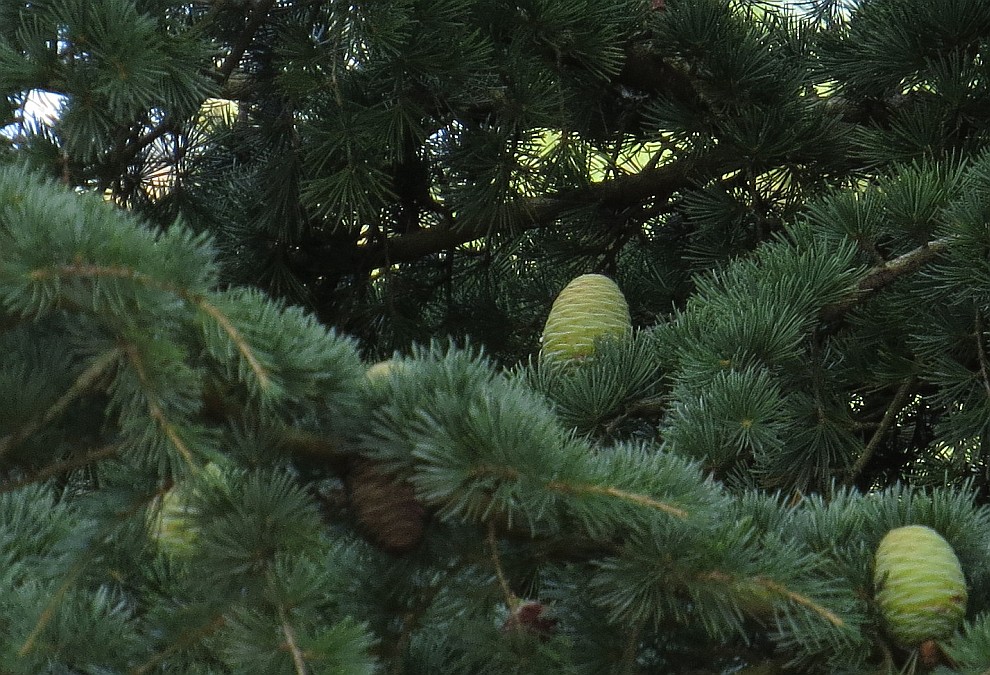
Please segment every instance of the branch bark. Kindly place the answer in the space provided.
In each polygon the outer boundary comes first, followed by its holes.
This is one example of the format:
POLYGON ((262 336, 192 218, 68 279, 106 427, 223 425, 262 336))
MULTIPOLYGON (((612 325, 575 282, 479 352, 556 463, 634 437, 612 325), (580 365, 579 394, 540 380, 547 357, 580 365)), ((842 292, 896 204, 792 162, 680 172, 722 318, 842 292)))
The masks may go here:
POLYGON ((821 318, 826 322, 836 320, 879 290, 899 279, 917 271, 947 249, 953 240, 953 237, 944 237, 932 241, 897 257, 890 261, 870 269, 864 278, 860 280, 855 293, 844 300, 825 307, 821 313, 821 318))
MULTIPOLYGON (((717 153, 710 153, 700 156, 688 157, 654 168, 604 181, 552 196, 537 196, 519 199, 509 220, 509 230, 517 232, 549 226, 567 211, 583 207, 604 208, 618 208, 630 206, 647 199, 667 200, 676 192, 687 187, 703 176, 720 175, 739 168, 739 160, 732 160, 717 153)), ((392 264, 413 261, 493 234, 488 224, 468 226, 456 224, 449 228, 433 228, 395 237, 360 248, 355 256, 353 272, 367 271, 392 264)))

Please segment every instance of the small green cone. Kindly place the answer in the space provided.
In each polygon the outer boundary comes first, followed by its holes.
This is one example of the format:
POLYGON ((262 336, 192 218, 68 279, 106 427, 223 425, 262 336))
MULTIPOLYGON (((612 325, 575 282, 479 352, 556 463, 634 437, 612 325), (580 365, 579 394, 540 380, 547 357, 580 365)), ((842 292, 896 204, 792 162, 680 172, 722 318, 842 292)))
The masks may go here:
POLYGON ((940 640, 952 634, 961 624, 966 612, 967 594, 965 578, 958 559, 948 542, 934 530, 925 526, 914 525, 896 528, 886 534, 877 548, 874 569, 875 597, 881 611, 888 634, 905 647, 915 647, 928 640, 940 640))
POLYGON ((194 490, 218 488, 223 483, 223 474, 220 466, 210 461, 204 468, 197 482, 191 480, 173 486, 157 499, 161 501, 152 512, 153 517, 150 523, 150 534, 161 550, 170 556, 177 558, 188 556, 194 551, 199 535, 199 529, 196 524, 197 510, 192 504, 194 490))
POLYGON ((172 487, 161 498, 157 522, 152 524, 152 533, 160 548, 169 555, 179 557, 188 555, 192 552, 197 536, 197 530, 191 521, 194 514, 187 502, 186 495, 177 487, 172 487))
POLYGON ((627 303, 617 284, 607 277, 597 274, 585 274, 575 278, 562 290, 553 303, 544 328, 541 343, 541 358, 556 360, 571 360, 587 358, 593 354, 596 339, 609 335, 620 336, 631 330, 631 321, 627 303))
POLYGON ((374 387, 384 387, 394 375, 408 372, 410 368, 409 364, 402 360, 392 358, 387 360, 377 362, 369 366, 365 372, 367 381, 374 387))

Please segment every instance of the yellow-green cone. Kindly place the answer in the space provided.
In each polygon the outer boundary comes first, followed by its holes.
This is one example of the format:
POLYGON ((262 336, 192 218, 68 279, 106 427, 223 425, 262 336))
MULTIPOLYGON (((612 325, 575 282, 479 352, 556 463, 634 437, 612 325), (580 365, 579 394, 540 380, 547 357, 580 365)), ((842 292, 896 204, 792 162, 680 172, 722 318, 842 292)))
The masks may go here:
POLYGON ((596 339, 611 335, 620 336, 632 329, 628 306, 621 291, 614 281, 602 275, 586 274, 575 278, 565 287, 554 301, 543 331, 541 353, 542 358, 565 360, 586 358, 593 353, 596 339))
POLYGON ((204 468, 197 484, 191 479, 173 486, 160 497, 160 502, 152 511, 153 518, 150 524, 150 533, 162 551, 171 556, 178 557, 186 556, 192 553, 199 535, 199 530, 195 523, 197 512, 192 503, 194 490, 221 486, 223 479, 222 469, 216 463, 210 462, 204 468))
POLYGON ((194 514, 187 503, 187 495, 177 487, 172 487, 162 497, 158 512, 158 521, 152 525, 152 533, 161 549, 170 555, 177 556, 183 556, 191 553, 198 535, 196 527, 192 524, 191 519, 194 514))
POLYGON ((885 621, 887 632, 898 642, 911 648, 929 640, 939 640, 952 634, 961 624, 966 611, 967 593, 965 578, 958 559, 948 542, 930 527, 912 525, 894 529, 887 533, 877 548, 874 570, 875 597, 885 621))
POLYGON ((398 362, 394 360, 391 359, 373 363, 366 371, 366 377, 372 381, 379 381, 388 377, 390 373, 398 366, 398 362))

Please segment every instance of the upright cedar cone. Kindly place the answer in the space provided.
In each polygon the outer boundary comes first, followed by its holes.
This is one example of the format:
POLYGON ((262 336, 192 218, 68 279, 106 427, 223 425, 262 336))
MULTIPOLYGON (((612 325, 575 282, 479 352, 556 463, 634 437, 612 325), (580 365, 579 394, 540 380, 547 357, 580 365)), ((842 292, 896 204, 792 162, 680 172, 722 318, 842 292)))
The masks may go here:
MULTIPOLYGON (((415 547, 422 538, 425 527, 426 511, 416 498, 412 485, 400 477, 382 470, 371 460, 358 456, 352 462, 346 480, 352 506, 359 522, 371 539, 384 550, 393 553, 403 553, 415 547)), ((406 367, 402 362, 390 359, 372 365, 365 373, 371 387, 381 386, 395 372, 402 373, 406 367)))
POLYGON ((173 486, 162 495, 156 509, 152 509, 151 535, 161 549, 169 555, 179 557, 191 554, 199 533, 191 521, 195 514, 188 504, 188 494, 178 486, 173 486))
POLYGON ((405 480, 380 470, 373 461, 363 458, 356 458, 346 479, 351 502, 359 522, 371 538, 384 550, 391 553, 403 553, 415 547, 421 539, 425 528, 425 510, 417 500, 412 486, 405 480))
POLYGON ((150 534, 161 549, 169 555, 179 557, 191 554, 199 536, 199 529, 195 523, 197 511, 191 504, 194 497, 193 492, 197 489, 203 490, 218 489, 224 481, 222 468, 213 462, 209 462, 204 468, 198 483, 189 478, 184 482, 173 485, 159 497, 150 512, 150 534))
POLYGON ((884 619, 887 631, 896 641, 907 647, 916 647, 929 640, 937 640, 947 637, 959 627, 965 614, 967 599, 966 582, 958 559, 948 542, 931 528, 917 525, 895 528, 884 536, 877 549, 874 570, 874 583, 877 601, 884 619))
POLYGON ((597 274, 586 274, 575 278, 565 287, 554 301, 544 328, 541 343, 541 356, 546 359, 567 360, 586 358, 593 353, 596 339, 611 335, 621 335, 631 330, 631 321, 627 303, 616 283, 607 277, 597 274))

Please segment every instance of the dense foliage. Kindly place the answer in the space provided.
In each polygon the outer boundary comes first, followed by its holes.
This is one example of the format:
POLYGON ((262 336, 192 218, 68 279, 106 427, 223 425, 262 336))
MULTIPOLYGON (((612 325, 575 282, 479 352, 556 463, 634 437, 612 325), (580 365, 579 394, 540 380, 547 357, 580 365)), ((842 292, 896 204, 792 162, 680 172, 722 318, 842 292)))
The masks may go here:
POLYGON ((0 594, 0 673, 452 673, 982 673, 990 665, 990 0, 810 0, 795 8, 758 0, 0 0, 0 594), (540 348, 541 333, 555 297, 575 276, 592 273, 613 278, 628 302, 629 317, 592 297, 552 326, 559 343, 582 317, 608 316, 609 333, 575 359, 540 348), (876 566, 878 546, 893 529, 905 536, 876 566), (39 99, 56 107, 38 117, 39 99))

